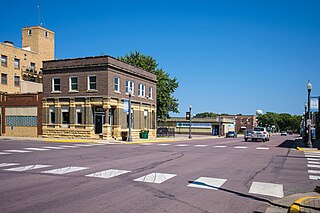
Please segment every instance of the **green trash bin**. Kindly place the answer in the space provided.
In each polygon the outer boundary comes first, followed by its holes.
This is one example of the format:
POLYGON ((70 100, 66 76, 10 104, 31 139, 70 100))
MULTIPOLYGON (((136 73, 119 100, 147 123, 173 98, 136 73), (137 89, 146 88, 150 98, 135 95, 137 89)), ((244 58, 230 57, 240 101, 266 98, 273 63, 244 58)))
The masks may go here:
POLYGON ((146 130, 142 130, 140 134, 140 137, 143 139, 148 139, 148 132, 150 131, 146 130))

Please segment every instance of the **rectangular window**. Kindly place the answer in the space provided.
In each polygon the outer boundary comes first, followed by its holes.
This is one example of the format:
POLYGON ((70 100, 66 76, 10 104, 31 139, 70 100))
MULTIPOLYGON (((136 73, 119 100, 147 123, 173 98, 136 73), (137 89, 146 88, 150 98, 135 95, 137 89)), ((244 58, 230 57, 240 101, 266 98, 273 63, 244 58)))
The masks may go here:
POLYGON ((81 107, 77 107, 76 110, 76 124, 82 124, 82 114, 81 107))
POLYGON ((70 77, 69 80, 69 91, 78 91, 78 78, 76 77, 70 77))
POLYGON ((144 97, 145 95, 145 85, 143 84, 139 84, 138 87, 138 96, 144 97))
POLYGON ((114 91, 116 92, 120 92, 120 78, 116 77, 115 79, 114 77, 114 91))
POLYGON ((7 65, 7 56, 3 55, 1 55, 1 65, 6 67, 7 65))
POLYGON ((28 29, 27 34, 29 35, 33 34, 32 33, 31 29, 28 29))
POLYGON ((44 37, 48 38, 46 37, 48 37, 48 32, 46 31, 44 31, 44 37))
POLYGON ((14 76, 14 86, 20 86, 20 77, 18 76, 14 76))
POLYGON ((3 73, 1 75, 1 84, 7 85, 7 74, 3 73))
POLYGON ((35 71, 35 63, 32 63, 31 61, 30 65, 30 69, 31 71, 35 71))
POLYGON ((97 88, 96 76, 89 76, 88 79, 88 90, 96 90, 97 88))
POLYGON ((14 61, 14 67, 15 69, 19 69, 20 67, 20 60, 15 58, 14 61))
POLYGON ((56 91, 60 91, 60 78, 53 78, 52 81, 52 91, 55 92, 56 91))
POLYGON ((129 91, 131 91, 131 94, 134 95, 134 82, 132 81, 127 80, 126 83, 126 92, 128 95, 129 91))
POLYGON ((148 96, 151 100, 153 97, 152 92, 153 94, 153 88, 151 87, 149 87, 149 92, 148 96))
MULTIPOLYGON (((70 124, 70 120, 69 107, 62 107, 61 111, 62 113, 62 125, 67 125, 70 124)), ((67 126, 63 126, 65 127, 67 126)))
POLYGON ((49 124, 55 124, 55 112, 53 107, 50 107, 49 110, 49 124))

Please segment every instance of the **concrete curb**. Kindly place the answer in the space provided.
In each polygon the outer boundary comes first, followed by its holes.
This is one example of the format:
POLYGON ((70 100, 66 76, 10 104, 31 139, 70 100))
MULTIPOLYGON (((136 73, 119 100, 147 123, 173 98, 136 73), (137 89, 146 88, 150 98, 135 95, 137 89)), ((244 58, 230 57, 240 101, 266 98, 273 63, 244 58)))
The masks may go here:
POLYGON ((317 148, 307 148, 297 147, 296 149, 300 151, 319 151, 319 149, 317 148))
MULTIPOLYGON (((303 205, 303 202, 307 202, 305 201, 313 199, 319 199, 320 201, 320 196, 307 196, 300 198, 293 203, 290 208, 288 212, 291 213, 300 213, 302 209, 301 210, 301 206, 303 205)), ((319 208, 318 205, 317 207, 319 208)))

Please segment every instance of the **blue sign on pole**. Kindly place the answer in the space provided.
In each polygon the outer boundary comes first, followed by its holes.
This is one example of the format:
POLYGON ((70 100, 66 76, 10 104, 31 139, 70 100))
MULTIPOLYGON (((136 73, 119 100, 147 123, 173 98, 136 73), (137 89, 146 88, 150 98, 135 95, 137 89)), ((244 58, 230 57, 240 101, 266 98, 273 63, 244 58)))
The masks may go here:
POLYGON ((127 113, 129 112, 129 100, 124 100, 124 112, 127 113))
POLYGON ((313 112, 318 112, 319 108, 318 106, 319 102, 318 104, 318 98, 311 98, 310 101, 310 111, 313 112))

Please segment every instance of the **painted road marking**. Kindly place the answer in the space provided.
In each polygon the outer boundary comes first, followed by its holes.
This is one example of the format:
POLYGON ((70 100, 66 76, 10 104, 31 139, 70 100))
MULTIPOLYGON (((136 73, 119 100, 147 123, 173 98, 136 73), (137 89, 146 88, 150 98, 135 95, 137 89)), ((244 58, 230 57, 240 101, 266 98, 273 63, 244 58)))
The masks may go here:
POLYGON ((176 176, 176 174, 159 173, 152 173, 150 174, 149 174, 145 176, 135 179, 134 181, 144 182, 151 183, 155 183, 159 184, 165 182, 165 181, 170 179, 176 176))
POLYGON ((269 148, 267 147, 258 147, 255 149, 260 150, 269 150, 269 148))
POLYGON ((209 145, 193 145, 196 147, 207 147, 209 145))
POLYGON ((219 148, 224 148, 228 146, 216 145, 218 146, 214 146, 214 147, 219 148))
POLYGON ((167 146, 172 144, 158 144, 156 145, 163 146, 167 146))
POLYGON ((227 180, 228 179, 213 178, 205 177, 201 177, 196 180, 191 182, 188 186, 189 187, 201 188, 205 189, 218 190, 227 180))
POLYGON ((106 179, 114 177, 127 173, 131 172, 130 171, 122 170, 110 169, 108 170, 102 171, 86 175, 85 176, 89 177, 93 177, 102 178, 106 179))
POLYGON ((48 147, 43 147, 43 148, 48 149, 52 149, 61 150, 66 148, 58 147, 46 146, 48 147))
POLYGON ((4 169, 4 170, 11 171, 18 171, 16 172, 26 171, 38 169, 43 168, 49 167, 52 165, 44 165, 34 164, 36 165, 31 165, 20 167, 12 168, 8 169, 4 169))
POLYGON ((246 149, 248 147, 244 146, 237 146, 233 148, 240 149, 246 149))
POLYGON ((143 143, 139 145, 147 146, 152 145, 152 143, 143 143))
POLYGON ((313 168, 320 168, 320 165, 317 165, 307 164, 308 167, 313 168))
POLYGON ((74 146, 83 147, 91 147, 95 145, 89 144, 78 144, 74 146))
POLYGON ((250 188, 249 193, 254 194, 266 195, 269 196, 281 198, 284 197, 283 189, 283 185, 282 184, 278 184, 259 182, 253 182, 250 188))
POLYGON ((320 152, 304 152, 305 154, 309 154, 320 155, 320 152))
POLYGON ((310 161, 307 162, 310 164, 320 164, 320 162, 310 161))
POLYGON ((320 161, 320 159, 312 158, 307 158, 308 161, 320 161))
POLYGON ((1 162, 0 167, 2 167, 15 166, 21 164, 19 163, 2 163, 1 162))
POLYGON ((318 170, 308 170, 308 173, 315 174, 320 174, 320 171, 318 170))
POLYGON ((41 172, 43 173, 54 174, 65 174, 69 173, 83 170, 88 169, 87 167, 80 167, 71 166, 67 167, 61 168, 45 171, 41 172))
POLYGON ((320 176, 317 176, 309 175, 309 179, 314 180, 320 180, 320 176))
POLYGON ((28 153, 33 151, 21 150, 3 150, 6 152, 21 153, 28 153))
POLYGON ((306 158, 320 158, 320 156, 310 155, 305 155, 306 158))
POLYGON ((79 146, 73 146, 67 145, 63 145, 59 147, 68 148, 79 148, 79 146))
POLYGON ((25 148, 26 150, 39 151, 46 151, 50 149, 36 148, 25 148))
POLYGON ((0 155, 2 155, 13 154, 11 153, 0 152, 0 155))
POLYGON ((179 147, 185 147, 190 145, 184 144, 179 144, 174 146, 179 147))

